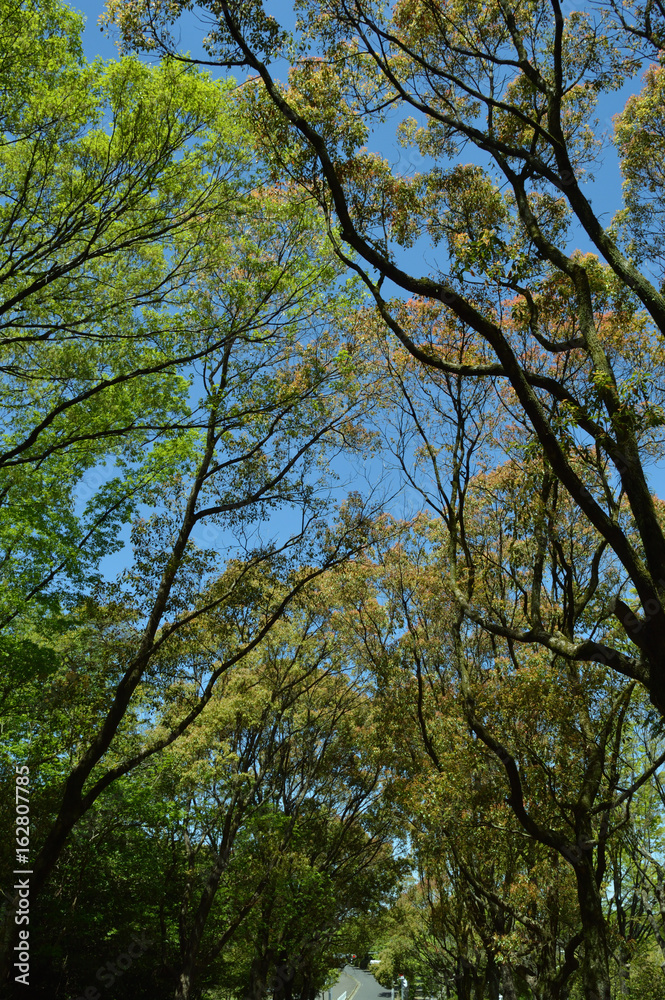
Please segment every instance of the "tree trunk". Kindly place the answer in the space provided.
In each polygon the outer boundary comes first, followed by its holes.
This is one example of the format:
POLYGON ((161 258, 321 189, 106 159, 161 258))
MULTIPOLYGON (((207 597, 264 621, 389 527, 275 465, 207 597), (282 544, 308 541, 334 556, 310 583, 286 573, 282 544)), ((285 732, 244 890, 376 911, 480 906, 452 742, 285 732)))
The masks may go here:
POLYGON ((457 997, 457 1000, 471 1000, 472 986, 471 970, 468 962, 458 957, 458 964, 455 977, 457 997))
POLYGON ((255 956, 250 969, 250 978, 248 996, 251 1000, 263 1000, 267 996, 268 990, 267 978, 270 964, 268 956, 264 954, 255 956))
POLYGON ((180 949, 181 953, 181 968, 174 996, 175 1000, 188 1000, 190 993, 194 969, 207 920, 215 898, 220 879, 224 869, 224 865, 218 863, 209 874, 190 929, 186 939, 181 941, 180 949))
POLYGON ((499 1000, 501 989, 501 979, 500 970, 493 957, 488 950, 487 957, 486 975, 487 989, 487 994, 488 1000, 499 1000))
POLYGON ((620 941, 618 952, 618 976, 620 993, 622 997, 628 997, 629 993, 629 964, 630 954, 624 941, 620 941))
POLYGON ((189 1000, 192 981, 192 971, 189 965, 187 967, 183 967, 180 972, 174 996, 176 1000, 189 1000))
POLYGON ((591 852, 587 850, 583 859, 575 868, 577 891, 583 934, 583 956, 581 966, 583 990, 585 1000, 611 1000, 609 965, 609 950, 607 941, 606 926, 600 895, 592 863, 591 852))
POLYGON ((509 962, 504 962, 501 966, 501 983, 503 1000, 517 1000, 517 995, 511 966, 509 962))

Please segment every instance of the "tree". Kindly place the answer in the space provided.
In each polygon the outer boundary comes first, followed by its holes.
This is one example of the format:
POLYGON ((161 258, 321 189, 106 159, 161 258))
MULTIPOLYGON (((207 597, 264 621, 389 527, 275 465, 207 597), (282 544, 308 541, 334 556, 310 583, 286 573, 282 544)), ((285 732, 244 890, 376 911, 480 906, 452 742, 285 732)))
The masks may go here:
MULTIPOLYGON (((608 857, 608 867, 611 871, 611 890, 609 917, 618 972, 618 987, 622 994, 639 996, 643 986, 635 983, 641 974, 647 978, 656 996, 663 991, 665 984, 662 965, 664 952, 662 890, 664 872, 654 856, 659 853, 662 834, 662 775, 657 773, 654 781, 643 785, 631 800, 630 809, 626 811, 624 834, 611 845, 608 857)), ((621 784, 630 787, 640 771, 658 758, 660 739, 654 739, 652 727, 644 724, 644 717, 640 714, 632 724, 623 757, 621 784)))
MULTIPOLYGON (((566 14, 557 0, 508 7, 500 1, 479 7, 448 0, 403 1, 386 8, 361 0, 301 4, 294 50, 285 31, 258 4, 226 2, 200 5, 214 25, 205 40, 209 60, 219 65, 248 67, 259 79, 244 103, 276 168, 295 178, 327 215, 330 237, 339 257, 362 277, 385 324, 422 367, 474 382, 491 380, 509 385, 526 439, 539 449, 555 481, 599 539, 604 553, 596 572, 601 580, 606 561, 621 571, 610 609, 619 628, 616 639, 600 644, 584 626, 572 634, 551 629, 536 614, 523 629, 510 629, 511 642, 537 644, 572 661, 605 664, 645 686, 661 715, 665 710, 665 675, 661 651, 665 644, 665 540, 660 512, 648 484, 647 463, 661 445, 655 431, 662 422, 662 340, 665 318, 659 257, 652 261, 649 246, 663 226, 658 200, 662 184, 662 66, 653 67, 643 93, 632 98, 618 121, 615 139, 604 137, 593 123, 598 100, 634 76, 662 50, 662 7, 608 3, 566 14), (384 295, 384 282, 410 294, 469 331, 472 349, 464 361, 442 356, 435 331, 413 338, 400 320, 399 306, 384 295), (425 170, 414 177, 400 175, 383 159, 362 149, 371 128, 389 114, 405 114, 397 132, 406 148, 419 151, 425 170), (615 141, 627 183, 624 206, 608 225, 592 205, 592 170, 615 141), (436 260, 430 273, 409 270, 403 250, 418 240, 425 258, 436 260), (272 59, 297 52, 287 88, 278 83, 270 67, 272 59), (620 344, 626 330, 640 329, 639 340, 620 344), (625 584, 635 589, 635 606, 621 596, 625 584), (470 148, 479 162, 463 165, 460 159, 470 148)), ((128 45, 174 52, 168 29, 183 9, 151 0, 137 4, 114 0, 108 14, 128 45)), ((507 626, 487 619, 486 628, 503 635, 507 626)))
MULTIPOLYGON (((60 777, 58 804, 47 823, 43 817, 31 882, 34 900, 42 889, 73 827, 111 784, 175 741, 203 711, 220 676, 254 649, 284 613, 292 599, 328 567, 365 545, 369 523, 361 505, 348 505, 335 528, 314 519, 323 514, 323 502, 302 480, 308 453, 342 421, 347 445, 353 432, 349 417, 362 400, 340 408, 309 407, 311 377, 319 384, 319 365, 283 368, 284 356, 273 357, 271 366, 240 349, 231 363, 231 344, 211 373, 207 433, 186 443, 182 460, 162 464, 164 455, 155 448, 147 460, 149 492, 155 511, 150 518, 134 520, 135 562, 119 587, 104 587, 84 604, 84 623, 54 681, 67 688, 62 729, 58 734, 44 728, 43 735, 58 756, 65 753, 68 767, 60 777), (195 527, 206 520, 242 543, 259 511, 279 505, 301 507, 303 523, 279 545, 255 545, 219 575, 218 552, 200 548, 192 538, 195 527), (191 684, 185 698, 176 698, 181 682, 175 656, 185 648, 190 661, 191 684), (163 725, 154 725, 154 710, 172 708, 163 725), (193 624, 205 619, 210 638, 192 633, 193 624), (266 583, 256 571, 269 565, 271 574, 266 583), (130 732, 138 717, 144 720, 136 736, 130 732), (71 699, 75 692, 83 694, 85 703, 71 699), (263 445, 273 445, 273 453, 263 454, 263 445), (228 385, 240 374, 241 386, 228 385)), ((41 679, 30 675, 12 690, 5 706, 13 723, 6 764, 12 769, 19 758, 39 772, 41 739, 34 739, 31 730, 43 728, 24 707, 41 679)), ((146 466, 137 470, 139 481, 145 476, 146 466)))
MULTIPOLYGON (((387 795, 403 818, 419 868, 426 911, 417 953, 438 952, 430 962, 444 983, 456 983, 457 995, 482 995, 487 988, 514 997, 519 987, 547 1000, 567 996, 576 980, 587 998, 610 995, 613 970, 611 960, 615 939, 607 904, 612 865, 619 845, 630 851, 625 834, 631 802, 648 791, 648 781, 664 760, 651 737, 650 760, 627 772, 631 750, 631 715, 648 732, 648 716, 633 684, 625 685, 607 669, 573 664, 513 646, 467 624, 441 582, 440 565, 450 553, 441 521, 419 518, 399 545, 380 550, 374 564, 339 569, 348 633, 355 636, 354 660, 366 663, 376 677, 384 737, 395 750, 387 795)), ((480 537, 489 552, 514 546, 510 528, 521 517, 538 519, 538 506, 532 495, 525 501, 524 474, 512 501, 502 491, 493 537, 482 536, 471 513, 478 501, 485 530, 491 521, 485 506, 500 484, 515 483, 512 469, 475 479, 466 493, 468 546, 480 537)), ((501 597, 504 621, 518 622, 523 610, 523 592, 502 591, 495 558, 475 584, 501 597)), ((515 579, 526 580, 529 566, 520 544, 513 547, 512 566, 515 579)), ((561 602, 550 588, 547 613, 561 616, 561 602)), ((540 484, 532 469, 528 480, 536 495, 540 484)))
POLYGON ((361 452, 370 442, 362 424, 374 390, 360 349, 352 367, 344 346, 353 291, 343 285, 316 213, 280 188, 261 186, 234 145, 241 134, 227 106, 228 89, 173 63, 153 70, 130 58, 117 64, 87 66, 80 60, 77 19, 58 6, 28 6, 28 18, 12 5, 3 28, 33 62, 5 59, 2 72, 15 83, 25 132, 15 134, 10 104, 3 153, 7 195, 0 208, 5 220, 7 349, 3 388, 8 432, 2 498, 24 511, 5 532, 2 688, 7 723, 3 778, 12 788, 17 760, 33 770, 35 798, 44 805, 31 841, 31 898, 35 906, 75 826, 114 783, 176 741, 208 705, 218 678, 257 646, 311 580, 364 547, 373 525, 360 496, 334 499, 329 464, 341 450, 361 452), (114 549, 122 526, 131 527, 134 558, 115 583, 104 582, 97 573, 100 558, 114 549), (84 472, 109 461, 103 481, 79 517, 75 497, 84 472), (46 680, 57 711, 57 727, 45 726, 34 713, 46 680), (191 672, 187 699, 175 699, 185 647, 191 672), (210 640, 192 638, 192 627, 205 621, 210 640), (270 517, 281 514, 280 538, 271 538, 270 517), (154 717, 170 703, 173 711, 161 728, 154 717))
POLYGON ((62 4, 8 2, 3 9, 0 174, 2 178, 0 292, 2 335, 2 376, 0 398, 4 435, 0 458, 2 501, 0 532, 3 562, 0 620, 8 643, 16 620, 48 614, 56 594, 89 578, 102 555, 112 550, 131 494, 100 492, 91 486, 101 465, 135 457, 158 439, 196 425, 187 414, 187 370, 223 344, 226 335, 213 316, 197 308, 197 285, 210 269, 209 246, 225 229, 254 185, 246 161, 232 150, 239 128, 228 111, 228 89, 174 64, 151 68, 134 59, 86 65, 80 46, 81 18, 62 4))
MULTIPOLYGON (((113 974, 113 956, 125 952, 133 934, 151 943, 127 976, 113 983, 116 996, 197 996, 203 987, 223 987, 235 995, 264 997, 274 979, 286 996, 304 995, 326 974, 345 913, 380 908, 402 871, 388 851, 389 822, 371 824, 377 771, 357 733, 371 727, 371 708, 359 681, 345 676, 335 658, 324 615, 302 599, 295 602, 258 648, 222 676, 207 706, 179 740, 117 780, 105 795, 100 796, 73 830, 52 877, 50 891, 32 911, 35 925, 31 938, 31 987, 34 995, 66 997, 83 994, 87 986, 113 974), (346 765, 351 752, 359 757, 356 776, 350 776, 346 765)), ((191 666, 182 648, 174 694, 156 723, 164 728, 191 697, 186 679, 191 666)), ((59 718, 47 691, 41 705, 47 723, 56 729, 59 718)), ((136 716, 125 730, 125 740, 140 740, 141 724, 136 716)), ((39 822, 44 804, 38 801, 34 812, 39 822)), ((197 642, 192 628, 187 645, 197 642)))

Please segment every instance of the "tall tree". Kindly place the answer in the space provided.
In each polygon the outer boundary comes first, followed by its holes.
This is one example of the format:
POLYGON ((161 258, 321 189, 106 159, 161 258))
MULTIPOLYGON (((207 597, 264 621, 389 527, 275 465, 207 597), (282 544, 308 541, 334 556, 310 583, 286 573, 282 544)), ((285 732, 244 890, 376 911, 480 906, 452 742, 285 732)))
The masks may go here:
POLYGON ((197 308, 197 285, 210 268, 210 241, 220 238, 254 184, 246 161, 233 147, 239 128, 228 111, 228 89, 174 64, 150 68, 131 58, 117 62, 86 64, 81 49, 82 18, 61 3, 4 3, 0 31, 2 55, 0 175, 2 179, 0 282, 2 452, 0 456, 0 542, 2 558, 0 624, 8 651, 16 647, 15 629, 23 617, 34 624, 52 611, 56 595, 90 577, 103 554, 113 551, 132 494, 96 490, 106 477, 99 467, 137 456, 154 441, 194 425, 186 404, 191 366, 222 346, 227 334, 214 317, 197 308))
POLYGON ((11 790, 16 761, 32 768, 37 795, 59 771, 31 840, 31 898, 35 904, 77 823, 112 784, 177 740, 209 703, 217 679, 258 645, 309 581, 362 548, 372 525, 361 497, 333 497, 330 465, 340 451, 359 453, 370 442, 362 423, 374 392, 361 350, 350 365, 343 317, 355 296, 341 281, 316 212, 282 188, 262 186, 228 102, 228 88, 174 62, 152 70, 134 59, 88 66, 80 57, 80 19, 59 5, 10 5, 2 27, 12 45, 1 69, 22 113, 5 101, 6 131, 1 153, 7 197, 2 200, 6 337, 2 389, 6 427, 1 496, 4 505, 2 659, 6 749, 2 766, 11 790), (181 679, 174 665, 184 645, 191 659, 191 696, 158 727, 153 713, 171 698, 181 679), (123 525, 130 529, 133 553, 115 584, 103 582, 97 572, 100 558, 118 548, 123 525), (46 676, 53 676, 60 728, 50 731, 29 711, 46 676), (215 640, 211 667, 188 630, 205 620, 215 640), (85 503, 78 494, 84 472, 94 469, 102 484, 85 503), (54 757, 67 766, 38 773, 54 757))
MULTIPOLYGON (((325 612, 296 600, 259 647, 221 677, 207 706, 181 738, 119 779, 98 798, 72 832, 51 879, 50 889, 33 909, 34 929, 31 935, 31 987, 33 995, 67 998, 83 994, 87 985, 115 979, 113 987, 117 997, 196 996, 204 986, 221 986, 241 996, 265 996, 274 979, 284 995, 295 996, 326 975, 345 916, 358 910, 378 910, 390 894, 404 867, 389 856, 390 819, 376 820, 376 753, 370 755, 372 709, 359 680, 345 677, 326 628, 325 612), (114 956, 125 952, 134 935, 150 943, 125 978, 113 972, 114 956), (348 759, 356 753, 356 774, 349 774, 348 759)), ((215 644, 204 621, 190 628, 187 645, 172 653, 171 697, 164 700, 155 723, 163 729, 194 700, 191 646, 199 646, 196 655, 210 671, 215 644)), ((64 710, 85 709, 85 692, 61 691, 54 677, 38 702, 46 730, 58 730, 64 710)), ((141 745, 144 725, 139 711, 124 726, 123 743, 141 745)), ((154 704, 158 677, 144 680, 142 706, 154 704)), ((31 805, 37 824, 48 816, 44 792, 31 805)), ((57 784, 57 762, 51 763, 50 783, 57 784)), ((88 711, 97 694, 88 686, 88 711)))
MULTIPOLYGON (((355 637, 355 656, 368 664, 376 677, 387 739, 395 748, 389 794, 397 803, 423 873, 423 890, 431 906, 430 935, 449 951, 449 963, 439 963, 465 996, 480 995, 487 989, 513 997, 520 986, 545 999, 566 996, 577 979, 586 998, 611 996, 613 936, 606 904, 612 855, 624 840, 628 808, 665 760, 659 750, 637 772, 627 775, 625 752, 631 737, 630 716, 633 711, 648 731, 648 717, 632 683, 626 686, 612 673, 589 664, 584 668, 536 650, 529 653, 466 623, 440 580, 440 564, 449 558, 441 521, 420 519, 402 545, 386 549, 377 564, 340 571, 349 633, 355 637)), ((525 497, 524 476, 512 504, 504 493, 493 539, 482 536, 489 551, 512 546, 511 526, 518 517, 538 518, 538 505, 525 497)), ((497 485, 498 473, 476 479, 466 498, 467 508, 494 495, 485 479, 497 485)), ((505 621, 517 621, 523 612, 523 591, 501 592, 505 621)), ((500 588, 501 578, 489 560, 479 587, 500 588)), ((526 580, 520 542, 513 547, 513 568, 526 580)), ((562 614, 550 591, 548 614, 562 614)), ((473 545, 469 513, 467 538, 473 545)))
MULTIPOLYGON (((205 40, 208 59, 222 66, 246 66, 259 80, 245 100, 276 168, 294 177, 327 214, 331 240, 340 258, 361 275, 385 324, 422 366, 475 382, 488 379, 509 385, 526 440, 537 442, 556 482, 600 539, 606 558, 621 568, 611 609, 619 628, 616 640, 600 644, 580 622, 573 635, 559 634, 536 616, 526 629, 511 631, 512 642, 538 644, 570 660, 605 664, 646 687, 655 706, 665 714, 665 611, 665 536, 647 473, 662 421, 662 341, 665 325, 661 261, 648 250, 663 221, 657 202, 662 185, 663 69, 657 65, 619 118, 615 137, 604 135, 594 123, 597 103, 661 54, 663 18, 660 5, 601 3, 587 10, 566 12, 558 0, 506 5, 500 0, 480 7, 451 0, 403 0, 387 7, 363 0, 301 3, 294 50, 288 33, 257 3, 198 4, 213 25, 205 40), (435 330, 412 336, 384 289, 397 286, 470 330, 474 350, 462 361, 441 355, 435 330), (424 167, 422 173, 407 177, 364 148, 371 129, 389 114, 400 113, 399 138, 424 167), (627 183, 623 208, 608 221, 593 205, 592 175, 601 155, 612 155, 615 141, 627 183), (269 63, 297 52, 287 87, 279 83, 269 63), (417 240, 420 260, 433 260, 431 271, 411 270, 405 250, 417 240), (623 581, 635 589, 636 608, 622 597, 623 581), (623 333, 638 326, 641 333, 633 351, 623 333), (463 165, 465 150, 472 150, 476 163, 463 165)), ((183 9, 151 0, 136 4, 113 0, 108 13, 129 45, 174 52, 168 29, 183 9)), ((488 620, 487 627, 500 632, 507 626, 488 620)))

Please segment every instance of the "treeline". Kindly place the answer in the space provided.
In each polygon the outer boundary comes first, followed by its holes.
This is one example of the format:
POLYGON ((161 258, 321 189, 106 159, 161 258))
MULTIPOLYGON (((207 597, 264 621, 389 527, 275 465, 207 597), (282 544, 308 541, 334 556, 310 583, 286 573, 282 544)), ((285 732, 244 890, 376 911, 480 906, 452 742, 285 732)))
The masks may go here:
POLYGON ((3 431, 0 456, 0 655, 4 989, 9 997, 211 1000, 314 1000, 349 953, 381 952, 377 978, 386 987, 402 972, 423 995, 455 1000, 661 1000, 665 993, 665 860, 663 840, 665 532, 648 466, 662 459, 665 394, 663 259, 650 249, 662 234, 663 70, 658 64, 617 121, 614 141, 626 180, 623 208, 610 225, 592 211, 586 177, 605 138, 594 122, 594 101, 662 52, 662 11, 609 5, 604 14, 561 13, 555 0, 518 6, 402 2, 389 12, 358 1, 304 5, 293 37, 254 3, 208 3, 207 60, 249 75, 240 85, 215 81, 174 49, 172 30, 182 5, 115 1, 107 13, 128 46, 160 56, 88 63, 81 52, 81 17, 56 0, 3 0, 0 24, 0 322, 3 431), (400 142, 420 159, 421 174, 399 173, 363 146, 387 107, 418 113, 399 127, 400 142), (417 242, 435 256, 431 274, 409 273, 405 251, 417 242), (287 86, 277 83, 269 64, 297 52, 287 86), (485 164, 463 165, 467 145, 474 143, 485 164))

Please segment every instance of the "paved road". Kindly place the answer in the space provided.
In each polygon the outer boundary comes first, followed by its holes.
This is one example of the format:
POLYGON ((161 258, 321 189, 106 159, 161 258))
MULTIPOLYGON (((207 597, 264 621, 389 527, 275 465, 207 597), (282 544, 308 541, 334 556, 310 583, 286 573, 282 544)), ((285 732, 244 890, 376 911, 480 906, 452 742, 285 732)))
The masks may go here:
POLYGON ((347 996, 346 1000, 390 1000, 390 990, 386 990, 378 984, 371 972, 346 965, 332 991, 332 1000, 337 1000, 346 990, 347 996))

